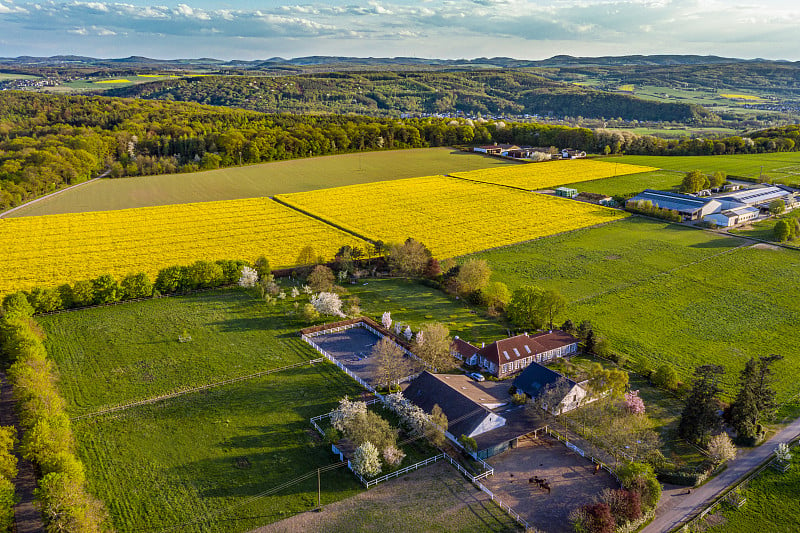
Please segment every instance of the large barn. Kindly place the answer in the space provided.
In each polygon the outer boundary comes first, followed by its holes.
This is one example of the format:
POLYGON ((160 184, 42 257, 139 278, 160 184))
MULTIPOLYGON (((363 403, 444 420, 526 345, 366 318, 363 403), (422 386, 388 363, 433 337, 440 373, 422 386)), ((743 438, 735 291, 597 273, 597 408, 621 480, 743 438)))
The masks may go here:
POLYGON ((499 340, 479 348, 461 339, 455 339, 451 347, 451 355, 473 366, 479 366, 499 378, 503 378, 518 372, 534 362, 540 363, 577 353, 578 349, 578 339, 568 333, 557 330, 532 335, 524 334, 499 340))

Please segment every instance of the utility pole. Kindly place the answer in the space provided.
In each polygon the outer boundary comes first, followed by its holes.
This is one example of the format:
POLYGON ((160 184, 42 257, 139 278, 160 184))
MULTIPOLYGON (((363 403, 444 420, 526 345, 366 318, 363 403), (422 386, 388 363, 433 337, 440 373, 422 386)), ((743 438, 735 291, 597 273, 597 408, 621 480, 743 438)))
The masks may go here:
POLYGON ((318 511, 322 511, 321 502, 321 483, 320 470, 318 467, 318 511))

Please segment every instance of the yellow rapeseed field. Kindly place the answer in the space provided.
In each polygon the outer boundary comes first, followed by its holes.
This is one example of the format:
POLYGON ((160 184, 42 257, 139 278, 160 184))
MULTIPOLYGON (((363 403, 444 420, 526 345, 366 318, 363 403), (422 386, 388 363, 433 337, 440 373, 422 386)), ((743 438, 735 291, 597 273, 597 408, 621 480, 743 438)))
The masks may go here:
POLYGON ((373 240, 401 242, 410 236, 428 246, 436 257, 443 258, 456 256, 545 236, 623 218, 625 214, 613 209, 540 194, 442 176, 431 176, 373 183, 282 195, 278 199, 373 240))
POLYGON ((143 271, 154 277, 160 268, 172 265, 186 265, 198 260, 241 259, 252 261, 264 254, 274 268, 294 265, 301 249, 307 245, 313 246, 315 253, 330 260, 343 244, 363 246, 363 241, 267 198, 186 204, 111 211, 15 218, 0 218, 0 295, 37 286, 52 286, 109 273, 118 276, 143 271))
POLYGON ((496 168, 454 173, 450 175, 466 179, 515 187, 530 190, 537 190, 551 188, 566 184, 658 170, 652 167, 584 159, 574 159, 505 166, 496 168))

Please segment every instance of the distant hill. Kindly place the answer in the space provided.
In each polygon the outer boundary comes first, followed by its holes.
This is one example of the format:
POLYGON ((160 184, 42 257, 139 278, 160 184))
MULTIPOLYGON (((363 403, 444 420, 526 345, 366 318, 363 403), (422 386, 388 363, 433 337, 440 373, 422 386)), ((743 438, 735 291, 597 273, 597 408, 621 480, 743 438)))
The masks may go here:
POLYGON ((357 69, 367 69, 379 67, 397 69, 443 68, 453 69, 518 68, 583 66, 659 66, 741 63, 764 60, 749 60, 711 56, 687 55, 634 55, 624 56, 578 57, 559 55, 545 60, 526 60, 503 57, 464 59, 446 59, 403 57, 386 58, 331 56, 311 56, 288 59, 277 57, 260 60, 223 60, 211 58, 179 59, 166 60, 135 56, 107 59, 68 55, 64 56, 38 57, 24 56, 13 58, 0 58, 0 64, 22 66, 29 65, 62 67, 66 64, 100 67, 108 67, 121 65, 147 67, 186 67, 257 70, 266 70, 277 68, 296 67, 300 69, 311 68, 328 68, 333 71, 346 67, 357 69))
POLYGON ((664 120, 685 122, 710 117, 708 111, 697 105, 648 101, 625 95, 598 91, 547 79, 523 70, 477 70, 457 72, 345 72, 276 77, 232 76, 208 76, 160 81, 111 90, 103 93, 112 96, 175 100, 236 107, 266 112, 325 113, 354 113, 398 116, 401 112, 420 113, 450 113, 459 111, 469 115, 506 115, 582 116, 587 118, 612 117, 642 120, 664 120))

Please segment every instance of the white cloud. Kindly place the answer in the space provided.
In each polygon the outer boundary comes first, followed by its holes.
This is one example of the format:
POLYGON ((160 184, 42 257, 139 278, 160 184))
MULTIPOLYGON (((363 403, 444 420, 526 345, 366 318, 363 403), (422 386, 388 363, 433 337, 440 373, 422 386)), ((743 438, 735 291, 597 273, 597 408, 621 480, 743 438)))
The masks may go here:
MULTIPOLYGON (((244 58, 258 51, 272 56, 273 48, 295 47, 292 57, 308 53, 339 54, 346 50, 362 51, 359 55, 407 55, 410 50, 423 50, 428 57, 448 53, 460 57, 476 57, 491 49, 515 57, 543 57, 558 43, 557 53, 693 53, 698 52, 751 57, 798 58, 794 29, 800 17, 800 9, 782 0, 742 0, 734 5, 722 0, 552 0, 544 4, 533 0, 334 0, 324 3, 318 0, 307 3, 280 4, 275 0, 261 0, 259 9, 238 7, 237 1, 184 0, 169 7, 140 0, 124 2, 36 0, 30 1, 0 0, 0 31, 21 36, 16 48, 40 49, 44 45, 61 46, 55 35, 103 37, 103 47, 113 42, 124 44, 157 36, 149 46, 163 46, 162 57, 178 53, 171 41, 191 43, 194 37, 210 48, 239 50, 244 58), (375 43, 365 50, 364 41, 375 43), (351 48, 356 40, 360 48, 351 48)), ((194 46, 188 45, 182 56, 196 55, 194 46)), ((53 54, 65 51, 54 47, 53 54)))

